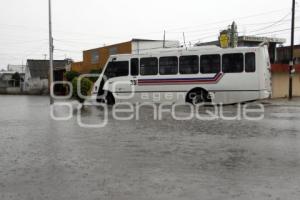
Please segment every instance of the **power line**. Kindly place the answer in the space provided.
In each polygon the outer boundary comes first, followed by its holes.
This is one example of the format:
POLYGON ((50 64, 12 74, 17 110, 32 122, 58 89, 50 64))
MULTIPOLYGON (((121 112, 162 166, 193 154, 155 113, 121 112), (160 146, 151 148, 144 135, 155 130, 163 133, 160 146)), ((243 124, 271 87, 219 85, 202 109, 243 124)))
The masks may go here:
MULTIPOLYGON (((107 38, 116 39, 122 39, 126 37, 130 37, 130 35, 126 36, 119 37, 113 36, 104 36, 93 34, 82 33, 78 32, 64 31, 57 30, 54 32, 71 33, 83 35, 93 35, 97 37, 107 38)), ((253 15, 243 16, 245 17, 236 18, 236 20, 249 18, 263 15, 267 15, 279 12, 280 11, 287 10, 285 9, 281 9, 279 10, 275 10, 267 12, 265 12, 253 15)), ((188 28, 193 28, 196 26, 189 26, 185 27, 171 29, 167 29, 165 30, 169 33, 177 33, 172 31, 173 30, 182 30, 178 32, 178 33, 182 34, 183 30, 188 33, 189 31, 184 30, 188 28)), ((157 35, 162 33, 162 31, 157 31, 153 32, 148 32, 140 33, 132 37, 137 37, 143 35, 157 35)), ((233 19, 226 19, 228 20, 224 20, 211 23, 203 24, 201 25, 204 26, 213 25, 223 23, 233 19)), ((205 30, 207 30, 206 28, 205 30)))
MULTIPOLYGON (((285 29, 275 30, 270 32, 266 32, 254 34, 254 36, 265 35, 274 33, 278 33, 282 32, 289 31, 292 29, 289 28, 285 29)), ((207 36, 192 40, 188 40, 191 42, 197 41, 201 41, 201 40, 209 38, 215 37, 219 36, 216 34, 214 35, 207 35, 207 36)), ((300 29, 300 27, 295 27, 295 29, 300 29)))
POLYGON ((279 20, 275 22, 270 25, 266 26, 266 27, 254 30, 249 33, 255 32, 258 32, 259 31, 268 29, 280 23, 284 20, 289 16, 291 15, 290 11, 289 13, 279 20))
MULTIPOLYGON (((214 37, 210 35, 216 33, 217 30, 218 28, 220 31, 220 27, 219 26, 217 27, 206 29, 198 29, 191 31, 185 31, 185 33, 196 33, 192 35, 198 35, 197 33, 206 33, 205 38, 204 36, 200 38, 199 38, 200 36, 196 37, 200 39, 190 40, 193 41, 200 40, 212 37, 214 37), (208 30, 216 30, 216 31, 209 31, 208 33, 208 30), (206 32, 203 32, 204 31, 206 32)), ((270 22, 258 23, 252 23, 251 25, 267 24, 271 24, 266 27, 258 29, 257 29, 250 32, 255 32, 267 29, 279 24, 282 24, 282 22, 288 22, 291 20, 285 20, 290 14, 289 12, 289 14, 284 16, 284 17, 279 20, 274 22, 275 21, 270 22)), ((182 34, 182 32, 169 32, 171 31, 167 32, 170 34, 175 33, 182 34)), ((255 15, 255 16, 259 16, 262 14, 257 14, 259 15, 255 15)), ((249 16, 248 16, 244 18, 247 18, 251 16, 249 16)), ((278 10, 275 12, 279 11, 281 11, 282 10, 278 10)), ((270 12, 273 13, 275 13, 274 12, 270 12)), ((191 36, 191 34, 188 35, 191 36)), ((252 16, 254 15, 250 15, 252 16)))
MULTIPOLYGON (((236 20, 246 19, 254 17, 262 16, 263 15, 267 15, 279 12, 285 10, 289 9, 288 8, 284 8, 284 9, 275 10, 261 13, 257 14, 250 15, 242 17, 236 18, 236 20)), ((231 20, 233 19, 231 18, 229 19, 223 20, 210 23, 204 24, 202 24, 203 26, 212 25, 218 24, 230 21, 231 20)), ((193 26, 188 26, 179 28, 171 29, 167 29, 167 31, 182 29, 190 28, 191 27, 195 27, 193 26)))
MULTIPOLYGON (((216 26, 217 27, 207 28, 212 26, 210 25, 214 25, 226 22, 233 19, 229 19, 227 20, 218 21, 211 23, 204 24, 201 26, 206 26, 206 28, 204 29, 191 29, 189 32, 184 29, 189 28, 194 28, 199 26, 190 26, 172 29, 167 29, 169 35, 170 34, 180 34, 181 35, 183 31, 181 31, 175 32, 171 30, 184 30, 184 31, 187 37, 191 37, 192 40, 186 40, 189 41, 197 41, 209 38, 215 37, 219 34, 213 34, 218 32, 216 31, 213 32, 209 30, 215 30, 220 29, 216 26), (193 35, 197 36, 197 39, 194 39, 193 35), (196 33, 194 34, 189 34, 191 33, 196 33), (197 34, 200 33, 202 34, 197 34)), ((283 18, 278 21, 265 23, 254 23, 250 25, 267 24, 271 23, 271 24, 265 27, 251 31, 252 32, 258 32, 264 30, 269 29, 276 25, 280 24, 287 21, 289 21, 285 18, 289 16, 284 16, 283 18)), ((257 16, 268 15, 276 13, 280 11, 287 10, 285 9, 281 9, 279 10, 275 10, 267 12, 257 14, 253 15, 250 15, 238 18, 236 19, 243 19, 252 18, 257 16)), ((86 42, 76 41, 72 41, 66 40, 56 39, 57 42, 68 44, 66 45, 77 44, 82 44, 95 45, 94 41, 90 43, 86 42)), ((96 34, 81 33, 77 32, 65 31, 57 30, 54 32, 61 33, 70 33, 84 35, 88 36, 88 35, 92 36, 93 35, 96 37, 102 37, 103 39, 103 36, 96 34)), ((48 30, 44 28, 28 28, 28 26, 20 25, 10 25, 0 24, 0 26, 5 26, 18 27, 26 29, 38 29, 39 31, 44 30, 48 30)), ((274 33, 278 33, 290 30, 291 29, 283 29, 281 30, 276 30, 271 32, 259 33, 255 35, 260 35, 274 33)), ((83 53, 80 51, 70 50, 62 48, 62 49, 59 48, 54 50, 58 51, 74 53, 83 53)), ((40 42, 37 40, 33 41, 23 41, 23 44, 27 43, 36 42, 40 42)), ((153 33, 157 33, 161 34, 162 32, 160 31, 158 32, 152 32, 153 33)), ((16 42, 16 44, 22 44, 22 42, 16 42)), ((116 37, 110 36, 107 37, 110 38, 114 38, 116 37)), ((147 34, 151 34, 151 32, 150 32, 146 33, 147 34)), ((297 30, 300 27, 296 27, 297 30)), ((27 56, 26 54, 25 57, 27 56)))
MULTIPOLYGON (((185 31, 186 33, 190 33, 204 31, 212 30, 221 29, 220 26, 214 26, 216 27, 208 28, 196 29, 189 31, 185 31)), ((274 23, 274 21, 270 21, 270 22, 259 23, 245 24, 240 23, 241 26, 248 25, 246 26, 251 25, 253 26, 253 25, 257 26, 259 25, 270 24, 274 23)), ((172 31, 168 31, 168 33, 180 33, 180 34, 183 32, 179 31, 175 31, 177 32, 172 31)), ((286 21, 290 22, 290 20, 280 20, 282 21, 286 21)), ((276 22, 278 22, 277 20, 276 22)))
MULTIPOLYGON (((244 26, 256 26, 270 24, 274 23, 274 21, 268 21, 270 22, 264 22, 254 23, 242 24, 242 23, 239 25, 244 26)), ((284 20, 281 22, 290 22, 291 21, 290 17, 289 19, 284 20)), ((300 16, 296 16, 299 17, 300 17, 300 16)))
MULTIPOLYGON (((122 39, 126 37, 124 36, 120 37, 112 36, 106 36, 99 34, 94 34, 79 32, 67 31, 56 29, 55 32, 58 33, 66 33, 83 35, 91 37, 97 37, 106 38, 117 39, 115 38, 122 39)), ((167 29, 168 32, 171 33, 177 33, 176 32, 172 32, 172 30, 183 30, 177 32, 178 33, 182 34, 183 31, 188 34, 189 33, 193 32, 197 33, 199 31, 213 30, 219 28, 217 27, 209 29, 198 29, 190 31, 187 31, 184 29, 193 28, 196 26, 187 26, 185 27, 171 29, 167 29)), ((280 11, 286 10, 286 8, 282 9, 276 10, 274 10, 257 14, 236 18, 236 20, 243 19, 265 15, 268 15, 276 13, 280 11)), ((5 26, 19 27, 27 29, 44 30, 48 30, 44 27, 38 27, 28 28, 28 26, 20 25, 14 25, 4 24, 0 24, 0 25, 5 26)), ((208 26, 223 23, 233 19, 226 19, 228 20, 223 20, 205 24, 202 24, 202 26, 208 26)), ((143 34, 144 35, 157 34, 161 34, 161 31, 157 32, 148 32, 143 34)), ((142 35, 142 33, 141 34, 138 35, 142 35)))
MULTIPOLYGON (((88 35, 97 37, 117 39, 122 39, 125 37, 119 37, 108 35, 110 36, 105 36, 100 34, 96 34, 86 33, 81 32, 67 31, 59 29, 55 29, 55 32, 58 33, 67 33, 84 35, 88 35)), ((273 10, 256 14, 246 16, 242 17, 236 18, 236 20, 245 19, 253 17, 272 14, 288 9, 286 8, 283 9, 273 10)), ((0 24, 0 26, 21 27, 19 28, 26 29, 45 30, 45 31, 49 30, 45 27, 30 27, 23 25, 4 24, 0 24)), ((223 23, 227 21, 232 20, 232 17, 231 19, 223 20, 205 24, 201 24, 204 26, 210 25, 223 23)), ((196 26, 188 26, 184 27, 180 27, 171 29, 165 29, 169 32, 173 30, 180 30, 189 28, 193 28, 196 26)), ((138 35, 152 34, 154 33, 161 34, 161 31, 158 31, 154 32, 149 32, 141 33, 138 35)), ((179 32, 182 33, 182 31, 179 32)))
MULTIPOLYGON (((187 37, 198 38, 196 39, 188 40, 191 41, 198 41, 204 39, 211 38, 217 36, 216 31, 211 31, 199 32, 193 31, 191 32, 185 32, 188 33, 196 33, 194 34, 187 34, 186 33, 187 37), (193 37, 193 36, 197 36, 198 37, 193 37), (200 35, 197 33, 201 33, 200 35)), ((62 43, 64 43, 68 45, 70 45, 70 44, 77 47, 78 46, 74 44, 76 43, 78 44, 95 45, 95 43, 93 42, 90 43, 86 42, 74 41, 58 39, 55 39, 55 41, 62 43)), ((278 21, 267 22, 272 25, 270 25, 261 29, 255 30, 257 31, 259 30, 263 30, 271 27, 275 25, 273 24, 277 24, 282 21, 283 21, 282 19, 278 21)), ((200 29, 203 30, 210 30, 217 29, 217 27, 209 29, 200 29)), ((182 33, 180 32, 170 32, 173 33, 180 33, 180 37, 182 33)), ((251 31, 251 32, 255 32, 255 31, 251 31)), ((284 17, 283 19, 285 19, 284 17)), ((100 43, 99 45, 101 45, 100 43)))
MULTIPOLYGON (((193 39, 187 40, 187 41, 191 42, 200 41, 204 39, 213 38, 213 37, 217 37, 219 35, 215 32, 210 32, 210 34, 200 35, 195 39, 191 38, 193 39)), ((275 30, 271 32, 267 32, 261 33, 256 34, 256 35, 260 35, 272 33, 277 33, 289 30, 291 29, 282 29, 280 30, 275 30)), ((71 52, 78 53, 79 51, 70 50, 62 49, 54 49, 56 50, 66 52, 71 52)), ((152 50, 153 48, 151 48, 149 49, 140 49, 143 50, 152 50)), ((154 48, 154 49, 160 49, 158 48, 154 48)))
MULTIPOLYGON (((260 33, 254 35, 261 35, 275 33, 287 31, 291 31, 291 28, 287 28, 289 29, 284 29, 270 32, 260 33)), ((295 29, 300 29, 300 25, 299 27, 295 27, 295 29)))

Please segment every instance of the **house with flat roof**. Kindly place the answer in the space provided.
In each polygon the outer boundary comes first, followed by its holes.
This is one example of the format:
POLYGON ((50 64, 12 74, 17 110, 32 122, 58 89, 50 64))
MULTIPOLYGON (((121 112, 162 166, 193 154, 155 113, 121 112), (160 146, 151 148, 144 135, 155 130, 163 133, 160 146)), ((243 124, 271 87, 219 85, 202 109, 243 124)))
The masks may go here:
MULTIPOLYGON (((49 79, 49 68, 50 70, 49 60, 35 60, 29 59, 31 60, 27 60, 27 63, 25 71, 25 78, 24 91, 30 94, 48 94, 49 92, 49 82, 48 77, 49 79)), ((70 63, 70 60, 65 59, 67 60, 55 60, 53 61, 54 67, 54 74, 56 69, 60 70, 66 66, 70 63)))

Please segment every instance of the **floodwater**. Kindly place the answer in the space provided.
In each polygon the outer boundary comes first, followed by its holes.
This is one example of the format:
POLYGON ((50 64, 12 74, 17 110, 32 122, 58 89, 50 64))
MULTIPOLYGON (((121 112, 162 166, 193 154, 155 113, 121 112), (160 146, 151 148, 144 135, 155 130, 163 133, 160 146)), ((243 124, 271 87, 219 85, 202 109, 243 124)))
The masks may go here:
MULTIPOLYGON (((49 101, 47 97, 23 96, 0 96, 0 200, 142 200, 200 200, 234 199, 251 200, 255 199, 268 200, 294 200, 300 198, 300 99, 285 106, 285 101, 275 104, 266 104, 265 111, 265 119, 258 121, 248 121, 244 119, 239 121, 216 120, 212 121, 201 121, 195 118, 187 121, 176 121, 166 114, 162 120, 154 120, 151 109, 146 109, 142 113, 140 120, 120 121, 114 120, 110 117, 106 126, 102 128, 83 128, 78 125, 76 111, 72 119, 65 121, 55 121, 50 116, 49 101)), ((82 122, 91 123, 100 119, 102 110, 95 108, 90 108, 82 112, 82 122)), ((235 110, 235 106, 228 106, 226 112, 232 114, 235 110)))

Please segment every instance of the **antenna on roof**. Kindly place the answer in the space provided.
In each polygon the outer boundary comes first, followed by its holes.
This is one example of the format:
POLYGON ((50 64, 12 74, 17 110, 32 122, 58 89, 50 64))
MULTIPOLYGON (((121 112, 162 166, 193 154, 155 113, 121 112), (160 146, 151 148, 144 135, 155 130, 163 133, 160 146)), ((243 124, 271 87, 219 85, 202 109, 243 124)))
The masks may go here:
POLYGON ((186 43, 185 33, 183 31, 183 39, 185 48, 187 48, 186 43))

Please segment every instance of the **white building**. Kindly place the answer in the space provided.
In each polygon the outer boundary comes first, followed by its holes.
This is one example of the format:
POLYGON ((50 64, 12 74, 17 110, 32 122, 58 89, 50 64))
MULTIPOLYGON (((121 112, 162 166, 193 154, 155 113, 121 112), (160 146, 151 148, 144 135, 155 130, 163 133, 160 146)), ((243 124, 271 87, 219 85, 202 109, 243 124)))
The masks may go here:
POLYGON ((10 65, 10 63, 7 67, 7 71, 12 72, 10 71, 15 72, 17 72, 21 74, 21 73, 25 73, 25 71, 26 65, 10 65))
POLYGON ((138 39, 132 39, 131 44, 132 54, 142 54, 147 52, 152 51, 156 49, 165 48, 175 48, 180 47, 180 42, 175 40, 164 40, 166 41, 160 40, 156 40, 138 39))
POLYGON ((25 73, 21 73, 13 71, 0 71, 0 94, 21 94, 23 91, 24 81, 25 73), (18 78, 19 76, 19 80, 15 79, 17 78, 16 73, 19 73, 18 78))

